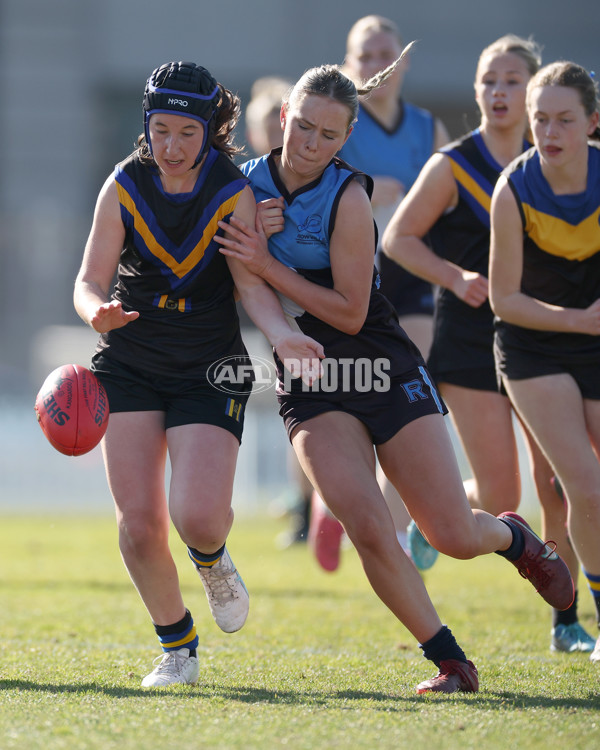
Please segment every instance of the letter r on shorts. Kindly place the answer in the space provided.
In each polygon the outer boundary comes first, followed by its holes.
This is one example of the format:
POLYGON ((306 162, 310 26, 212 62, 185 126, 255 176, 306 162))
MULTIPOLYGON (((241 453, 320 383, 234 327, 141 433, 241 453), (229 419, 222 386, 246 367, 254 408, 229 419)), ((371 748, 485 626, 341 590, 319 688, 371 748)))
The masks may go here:
POLYGON ((419 380, 414 380, 401 384, 404 390, 408 399, 411 403, 416 401, 420 399, 424 400, 428 398, 428 396, 423 390, 423 383, 419 380))

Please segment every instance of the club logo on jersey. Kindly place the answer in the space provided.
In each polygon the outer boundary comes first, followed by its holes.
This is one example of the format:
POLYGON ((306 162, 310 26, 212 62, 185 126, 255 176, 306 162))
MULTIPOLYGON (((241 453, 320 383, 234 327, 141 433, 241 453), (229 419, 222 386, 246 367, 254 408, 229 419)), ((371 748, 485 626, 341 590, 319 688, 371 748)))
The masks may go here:
POLYGON ((320 229, 321 225, 322 219, 320 215, 313 214, 307 217, 307 218, 303 224, 298 225, 298 231, 303 232, 318 233, 320 229))
POLYGON ((301 244, 320 244, 322 241, 321 237, 322 233, 322 219, 321 215, 315 214, 311 214, 305 219, 303 223, 297 225, 298 235, 297 233, 296 241, 301 244))

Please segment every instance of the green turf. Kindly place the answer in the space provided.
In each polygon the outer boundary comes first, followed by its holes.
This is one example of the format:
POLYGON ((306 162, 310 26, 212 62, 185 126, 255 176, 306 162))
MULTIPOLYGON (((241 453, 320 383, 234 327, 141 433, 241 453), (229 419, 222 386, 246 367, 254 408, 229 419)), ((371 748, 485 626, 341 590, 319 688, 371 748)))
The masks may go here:
MULTIPOLYGON (((201 678, 197 687, 178 686, 161 691, 146 691, 139 684, 159 652, 149 619, 121 564, 112 517, 25 518, 2 516, 0 526, 0 749, 174 749, 367 748, 505 749, 558 748, 597 750, 600 745, 600 665, 591 664, 586 655, 552 654, 549 650, 550 610, 508 563, 493 555, 471 563, 442 558, 426 575, 427 585, 441 615, 480 670, 481 690, 477 695, 416 696, 413 686, 434 673, 411 637, 371 592, 353 549, 345 549, 340 569, 331 575, 320 571, 305 545, 280 552, 274 541, 284 522, 266 518, 237 520, 228 544, 251 592, 251 612, 244 630, 231 636, 221 633, 211 619, 201 587, 181 545, 173 537, 186 603, 193 612, 200 637, 201 678)), ((591 595, 582 587, 580 611, 584 625, 595 633, 591 595)))

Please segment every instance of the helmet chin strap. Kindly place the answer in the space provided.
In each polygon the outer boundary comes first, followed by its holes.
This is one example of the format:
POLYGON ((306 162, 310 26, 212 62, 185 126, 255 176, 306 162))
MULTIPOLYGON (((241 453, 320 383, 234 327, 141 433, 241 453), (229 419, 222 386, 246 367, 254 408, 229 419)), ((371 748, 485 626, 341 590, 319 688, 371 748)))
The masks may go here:
POLYGON ((203 122, 204 128, 204 138, 202 146, 192 168, 195 168, 202 161, 209 150, 212 142, 215 128, 214 113, 209 120, 203 122))

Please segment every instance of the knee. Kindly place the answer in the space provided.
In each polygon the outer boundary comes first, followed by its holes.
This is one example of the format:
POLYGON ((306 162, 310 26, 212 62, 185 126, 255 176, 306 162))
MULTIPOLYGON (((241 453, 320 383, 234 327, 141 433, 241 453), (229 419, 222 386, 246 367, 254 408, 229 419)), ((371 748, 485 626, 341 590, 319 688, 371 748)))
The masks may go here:
POLYGON ((124 557, 133 556, 139 559, 149 558, 168 543, 168 530, 160 520, 141 515, 134 518, 121 519, 119 523, 119 546, 124 557))
POLYGON ((173 519, 174 525, 181 539, 186 545, 202 551, 208 552, 218 548, 224 544, 233 522, 233 511, 230 507, 226 512, 209 512, 196 508, 190 508, 179 513, 173 519))
POLYGON ((348 536, 359 553, 360 554, 367 552, 371 553, 380 548, 385 531, 380 522, 374 518, 369 514, 361 514, 349 521, 344 518, 344 526, 348 536))
POLYGON ((439 528, 423 531, 428 542, 440 552, 452 558, 464 560, 472 559, 480 554, 480 542, 474 525, 473 530, 460 528, 457 533, 457 528, 444 530, 439 528))

